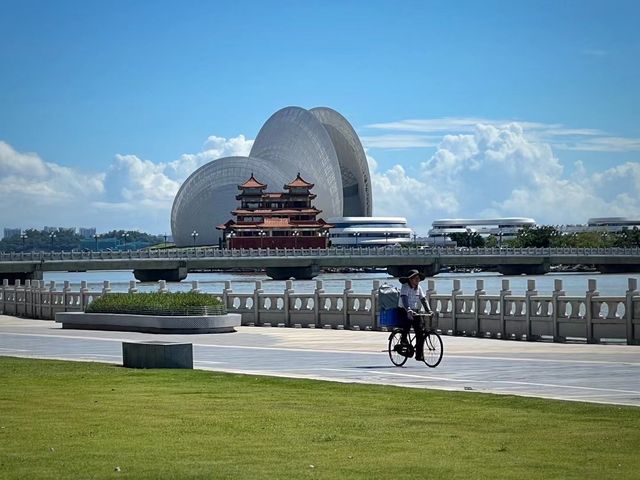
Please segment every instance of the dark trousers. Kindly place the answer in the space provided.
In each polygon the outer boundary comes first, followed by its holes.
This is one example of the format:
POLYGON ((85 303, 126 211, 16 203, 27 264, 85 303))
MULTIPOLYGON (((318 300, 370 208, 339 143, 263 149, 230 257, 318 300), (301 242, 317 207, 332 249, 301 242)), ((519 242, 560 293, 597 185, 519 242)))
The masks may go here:
POLYGON ((408 317, 407 311, 403 308, 398 308, 398 314, 400 318, 400 324, 402 327, 402 342, 408 342, 408 334, 410 333, 410 329, 413 327, 416 337, 416 358, 423 358, 424 338, 424 332, 422 326, 420 317, 414 316, 412 321, 408 317))

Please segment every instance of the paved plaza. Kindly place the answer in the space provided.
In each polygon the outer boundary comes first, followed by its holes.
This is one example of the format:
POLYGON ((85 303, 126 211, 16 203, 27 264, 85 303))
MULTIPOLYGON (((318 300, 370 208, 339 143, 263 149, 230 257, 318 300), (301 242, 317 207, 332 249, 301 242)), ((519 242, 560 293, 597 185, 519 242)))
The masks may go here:
POLYGON ((159 341, 186 342, 194 344, 194 368, 239 373, 400 386, 404 387, 507 394, 578 401, 640 406, 640 346, 612 345, 559 344, 443 336, 445 354, 441 365, 433 370, 411 358, 403 368, 392 366, 386 352, 388 333, 382 332, 264 327, 239 327, 237 333, 196 335, 168 335, 63 329, 52 321, 32 320, 0 315, 0 355, 9 356, 89 361, 122 364, 122 341, 159 341))

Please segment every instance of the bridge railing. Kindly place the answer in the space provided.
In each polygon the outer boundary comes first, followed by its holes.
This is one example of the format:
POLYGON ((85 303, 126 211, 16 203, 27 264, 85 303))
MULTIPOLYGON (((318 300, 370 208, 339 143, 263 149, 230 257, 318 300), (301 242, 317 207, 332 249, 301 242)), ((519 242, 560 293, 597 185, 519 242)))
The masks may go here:
MULTIPOLYGON (((434 280, 428 280, 425 294, 432 309, 439 314, 438 328, 445 334, 508 339, 545 340, 560 342, 575 340, 593 343, 615 339, 630 344, 640 344, 640 295, 637 278, 628 278, 628 291, 619 296, 603 296, 598 293, 596 280, 590 279, 584 295, 566 296, 561 279, 555 279, 553 292, 545 296, 536 290, 535 280, 528 280, 526 292, 519 295, 511 293, 509 279, 502 280, 502 287, 498 294, 487 294, 484 289, 484 280, 477 280, 474 293, 464 293, 460 287, 460 280, 453 279, 453 289, 446 293, 437 292, 434 280)), ((294 327, 380 330, 377 292, 380 286, 380 281, 373 281, 371 292, 353 292, 351 281, 346 281, 342 292, 325 292, 322 281, 316 281, 314 292, 295 292, 293 281, 288 280, 284 292, 265 292, 260 281, 256 282, 253 292, 234 292, 232 282, 225 282, 223 290, 212 295, 222 301, 229 312, 242 314, 242 325, 264 325, 294 327)), ((54 281, 46 283, 37 280, 11 285, 5 280, 0 288, 0 312, 8 315, 38 319, 54 319, 57 312, 82 311, 95 299, 111 291, 110 282, 104 281, 101 291, 89 291, 86 282, 81 282, 80 289, 74 292, 67 281, 59 291, 54 281)), ((136 282, 131 280, 128 291, 133 293, 137 292, 136 282)), ((167 292, 166 282, 159 281, 159 291, 167 292)), ((192 285, 193 292, 200 289, 196 280, 192 285)))
POLYGON ((53 261, 102 260, 127 259, 182 259, 238 257, 284 257, 317 256, 345 257, 360 256, 364 257, 379 256, 421 256, 430 257, 458 255, 465 256, 541 256, 559 255, 580 256, 640 256, 640 248, 512 248, 508 247, 468 248, 440 247, 436 248, 394 247, 356 247, 350 248, 332 247, 324 249, 290 249, 286 248, 266 249, 222 249, 202 247, 187 249, 167 249, 83 252, 79 251, 33 252, 0 252, 0 262, 28 261, 32 262, 53 261))

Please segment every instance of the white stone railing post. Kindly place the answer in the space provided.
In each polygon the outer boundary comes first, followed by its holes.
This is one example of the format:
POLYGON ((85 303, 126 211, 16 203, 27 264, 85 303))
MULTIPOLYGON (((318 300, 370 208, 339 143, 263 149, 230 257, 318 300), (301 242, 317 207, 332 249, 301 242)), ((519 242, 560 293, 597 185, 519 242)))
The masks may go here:
POLYGON ((228 311, 232 311, 231 310, 232 305, 229 304, 229 300, 233 292, 230 281, 225 281, 222 296, 223 303, 225 307, 228 311))
POLYGON ((380 280, 374 280, 373 282, 371 294, 371 328, 374 330, 379 330, 379 325, 378 290, 380 287, 380 280))
POLYGON ((349 295, 353 293, 352 286, 352 280, 345 280, 345 287, 343 291, 343 324, 345 329, 350 329, 349 306, 349 295))
POLYGON ((136 280, 130 280, 129 282, 128 293, 133 294, 131 293, 136 293, 138 292, 136 280))
POLYGON ((454 278, 453 283, 453 287, 451 295, 452 307, 451 315, 452 321, 452 335, 454 336, 458 335, 457 314, 458 307, 457 304, 457 297, 463 293, 460 287, 460 280, 454 278))
POLYGON ((437 307, 437 300, 434 302, 432 302, 432 296, 436 296, 437 292, 435 288, 435 281, 430 279, 428 280, 427 281, 427 290, 425 293, 426 301, 429 305, 430 306, 432 311, 436 313, 437 307))
POLYGON ((323 282, 320 280, 316 280, 316 287, 314 293, 314 307, 315 323, 317 327, 321 327, 321 304, 320 306, 321 298, 321 294, 324 294, 325 292, 323 288, 323 282))
POLYGON ((168 293, 168 290, 166 284, 166 280, 159 280, 158 283, 158 292, 161 293, 168 293))
POLYGON ((2 284, 2 304, 0 305, 1 309, 0 310, 2 313, 6 312, 6 304, 7 292, 9 288, 9 283, 8 279, 3 279, 2 284))
POLYGON ((526 311, 525 315, 526 325, 526 331, 527 341, 534 341, 532 330, 532 313, 533 303, 531 297, 536 296, 538 293, 536 289, 536 281, 530 278, 527 282, 527 290, 525 294, 525 305, 526 311))
POLYGON ((26 281, 25 279, 24 294, 23 300, 24 304, 23 313, 25 317, 29 318, 33 318, 33 308, 31 294, 31 280, 27 279, 26 281))
POLYGON ((503 279, 502 282, 502 287, 499 294, 500 298, 500 318, 501 338, 506 340, 506 317, 505 313, 506 303, 506 296, 511 295, 510 284, 509 279, 503 279))
POLYGON ((255 281, 255 287, 253 295, 254 320, 256 326, 260 324, 260 296, 263 292, 262 285, 262 281, 255 281))
MULTIPOLYGON (((599 292, 597 290, 597 284, 596 279, 588 279, 588 289, 586 293, 586 312, 585 316, 586 324, 586 339, 587 343, 596 343, 596 340, 593 335, 593 321, 594 315, 592 302, 594 297, 599 296, 599 292)), ((594 313, 598 316, 599 311, 594 313)))
POLYGON ((87 281, 81 281, 80 292, 80 302, 81 310, 82 312, 86 311, 86 307, 88 306, 88 294, 89 290, 87 286, 87 281))
POLYGON ((69 311, 68 306, 69 302, 69 298, 71 290, 69 281, 64 281, 63 288, 63 292, 64 310, 62 311, 66 312, 69 311))
POLYGON ((195 293, 199 293, 200 292, 198 279, 197 280, 192 281, 192 283, 191 292, 195 293))
POLYGON ((55 319, 54 301, 56 289, 56 282, 52 280, 49 284, 48 294, 49 302, 49 314, 47 318, 51 319, 55 319))
POLYGON ((476 337, 481 335, 480 328, 480 316, 483 311, 481 313, 481 296, 485 295, 484 284, 484 280, 478 279, 476 282, 476 289, 474 293, 475 309, 474 308, 475 331, 471 334, 476 337))
POLYGON ((33 308, 34 314, 34 318, 38 318, 38 319, 42 318, 42 286, 44 282, 41 280, 34 280, 32 283, 32 296, 34 303, 33 308))
POLYGON ((633 314, 634 314, 634 310, 633 297, 638 295, 638 282, 636 278, 628 278, 628 289, 626 293, 625 310, 625 315, 627 338, 627 345, 636 345, 640 344, 640 338, 637 339, 635 330, 633 314))
POLYGON ((31 305, 30 309, 31 311, 31 318, 35 319, 40 318, 39 313, 40 306, 39 295, 39 288, 40 280, 32 280, 30 288, 30 301, 31 305))
POLYGON ((103 281, 102 295, 105 295, 111 292, 111 288, 110 281, 103 281))
POLYGON ((291 309, 290 300, 290 296, 294 293, 293 286, 293 281, 287 280, 285 283, 284 300, 283 309, 285 321, 285 325, 291 327, 291 320, 290 307, 291 309))
POLYGON ((559 325, 559 319, 565 317, 566 307, 563 303, 562 309, 559 298, 565 296, 565 292, 563 289, 563 281, 560 279, 554 279, 554 290, 552 293, 552 312, 553 334, 553 342, 563 342, 565 338, 560 336, 559 325))

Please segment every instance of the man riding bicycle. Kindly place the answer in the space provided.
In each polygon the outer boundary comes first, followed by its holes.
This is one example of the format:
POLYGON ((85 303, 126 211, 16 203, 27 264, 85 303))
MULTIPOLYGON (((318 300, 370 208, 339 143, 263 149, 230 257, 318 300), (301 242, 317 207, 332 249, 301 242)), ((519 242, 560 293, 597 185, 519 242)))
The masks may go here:
POLYGON ((419 284, 421 280, 425 279, 424 275, 414 269, 409 271, 406 277, 400 277, 399 280, 402 285, 398 305, 398 310, 402 327, 402 343, 408 343, 408 335, 412 326, 416 335, 416 353, 415 357, 417 361, 424 361, 424 332, 421 324, 421 320, 417 313, 419 306, 419 301, 428 315, 432 315, 433 313, 426 299, 424 292, 419 284))

